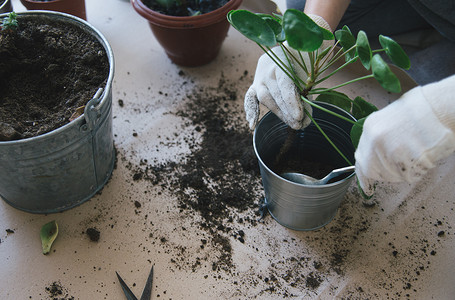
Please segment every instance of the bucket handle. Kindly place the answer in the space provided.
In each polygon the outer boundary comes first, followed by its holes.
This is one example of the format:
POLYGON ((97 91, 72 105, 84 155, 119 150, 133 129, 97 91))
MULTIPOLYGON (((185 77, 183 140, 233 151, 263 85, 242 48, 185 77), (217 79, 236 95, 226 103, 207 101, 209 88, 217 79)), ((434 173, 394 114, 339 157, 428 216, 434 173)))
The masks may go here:
POLYGON ((84 111, 84 117, 89 130, 93 130, 95 127, 96 120, 98 119, 100 115, 100 110, 95 107, 99 104, 103 90, 103 88, 99 88, 93 97, 86 105, 84 111))

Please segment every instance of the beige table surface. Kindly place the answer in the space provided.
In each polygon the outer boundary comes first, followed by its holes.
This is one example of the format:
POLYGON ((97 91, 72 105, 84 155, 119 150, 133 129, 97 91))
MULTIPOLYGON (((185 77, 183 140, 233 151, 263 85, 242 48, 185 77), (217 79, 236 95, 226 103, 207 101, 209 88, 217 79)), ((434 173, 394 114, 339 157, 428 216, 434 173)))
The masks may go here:
MULTIPOLYGON (((455 299, 455 286, 453 272, 455 265, 454 192, 455 156, 443 161, 417 184, 381 184, 372 207, 363 204, 355 186, 350 188, 335 219, 326 227, 312 232, 298 232, 280 226, 269 216, 257 223, 256 207, 242 212, 230 210, 232 233, 219 232, 228 243, 231 265, 227 268, 213 267, 224 253, 213 240, 214 236, 200 226, 201 217, 197 211, 180 211, 177 197, 164 186, 134 177, 136 170, 165 162, 179 161, 186 158, 192 147, 199 147, 201 132, 176 113, 183 104, 191 101, 191 91, 215 89, 221 81, 237 91, 237 99, 228 112, 234 117, 243 118, 243 95, 252 81, 257 59, 262 54, 256 46, 231 29, 217 59, 209 65, 198 68, 181 68, 171 63, 155 40, 145 20, 138 16, 129 3, 123 0, 86 0, 88 20, 103 33, 111 44, 115 55, 115 78, 113 88, 113 105, 115 144, 118 151, 117 164, 111 179, 100 193, 87 202, 66 212, 48 215, 38 215, 21 212, 0 201, 0 299, 52 299, 50 288, 55 287, 63 293, 57 299, 125 299, 114 271, 119 272, 137 295, 141 293, 151 265, 156 265, 152 299, 436 299, 455 299), (40 226, 55 219, 60 227, 60 233, 49 256, 42 255, 39 234, 40 226), (84 232, 91 227, 97 228, 101 233, 99 242, 92 242, 84 232)), ((369 81, 343 89, 348 94, 358 93, 382 107, 398 96, 382 92, 375 82, 369 81)), ((361 73, 360 69, 354 66, 339 76, 347 77, 361 73)), ((405 90, 411 88, 414 82, 400 72, 405 90)), ((255 182, 260 195, 250 200, 257 203, 262 193, 260 181, 255 182)), ((12 0, 16 11, 25 10, 18 0, 12 0)), ((264 10, 270 10, 271 3, 260 0, 264 10)), ((243 5, 251 8, 254 3, 250 1, 243 5)), ((276 2, 283 9, 285 0, 276 2)))

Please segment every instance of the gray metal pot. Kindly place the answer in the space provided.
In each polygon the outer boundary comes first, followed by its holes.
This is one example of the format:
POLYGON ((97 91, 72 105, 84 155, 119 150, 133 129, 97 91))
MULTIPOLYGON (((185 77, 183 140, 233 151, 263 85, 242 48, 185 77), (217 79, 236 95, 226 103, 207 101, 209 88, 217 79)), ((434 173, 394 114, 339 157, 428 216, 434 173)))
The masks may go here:
POLYGON ((114 166, 115 156, 113 143, 112 122, 112 84, 114 73, 114 61, 112 49, 103 35, 91 25, 82 19, 66 14, 55 12, 34 11, 30 12, 18 13, 18 18, 38 16, 42 18, 58 19, 75 25, 96 38, 104 47, 108 56, 110 68, 106 86, 98 91, 97 95, 87 103, 84 114, 75 120, 51 132, 36 137, 15 141, 0 142, 0 196, 12 206, 25 211, 35 213, 53 213, 63 211, 78 205, 89 199, 102 188, 110 177, 114 166))
MULTIPOLYGON (((275 158, 287 137, 287 125, 272 113, 268 112, 261 120, 255 130, 253 139, 254 149, 258 159, 264 188, 267 208, 274 219, 283 226, 297 230, 313 230, 326 225, 332 220, 349 186, 354 178, 354 174, 336 182, 319 186, 299 184, 286 180, 270 169, 271 163, 275 158)), ((310 126, 298 132, 298 137, 291 147, 291 151, 297 156, 308 160, 331 164, 336 168, 348 165, 319 132, 313 122, 310 126)), ((341 119, 319 109, 313 109, 313 116, 317 122, 348 159, 354 163, 354 154, 355 150, 350 139, 351 123, 341 119)), ((344 111, 332 105, 324 103, 317 103, 322 106, 354 120, 354 118, 344 111)))
POLYGON ((5 0, 4 2, 0 4, 0 14, 9 12, 13 11, 13 9, 12 5, 11 0, 5 0))

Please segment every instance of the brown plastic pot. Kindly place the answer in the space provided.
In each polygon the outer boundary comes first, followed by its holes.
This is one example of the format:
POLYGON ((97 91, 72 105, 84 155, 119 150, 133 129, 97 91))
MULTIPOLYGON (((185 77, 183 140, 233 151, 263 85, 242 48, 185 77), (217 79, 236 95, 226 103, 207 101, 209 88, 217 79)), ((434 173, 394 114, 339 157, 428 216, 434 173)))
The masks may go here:
POLYGON ((47 10, 61 12, 73 15, 83 19, 87 21, 85 4, 85 0, 57 0, 42 2, 44 1, 32 0, 20 0, 23 5, 29 10, 47 10))
POLYGON ((1 13, 12 12, 13 10, 11 0, 6 0, 3 2, 1 2, 1 0, 0 1, 0 15, 1 13))
POLYGON ((222 7, 211 12, 196 16, 171 16, 159 13, 150 9, 140 0, 131 0, 132 5, 137 12, 143 17, 148 20, 153 33, 158 41, 164 49, 168 57, 177 65, 193 67, 200 66, 208 63, 215 59, 227 34, 230 25, 225 17, 230 10, 237 9, 241 4, 243 0, 231 0, 222 7))

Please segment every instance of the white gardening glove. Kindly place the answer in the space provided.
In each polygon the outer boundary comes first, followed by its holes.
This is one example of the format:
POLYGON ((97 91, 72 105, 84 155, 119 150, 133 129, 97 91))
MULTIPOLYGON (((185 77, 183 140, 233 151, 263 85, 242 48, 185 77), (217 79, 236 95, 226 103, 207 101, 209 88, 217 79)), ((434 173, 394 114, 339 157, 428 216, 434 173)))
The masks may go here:
MULTIPOLYGON (((300 95, 297 87, 294 83, 270 58, 266 53, 259 58, 253 83, 248 90, 246 94, 244 103, 247 120, 251 129, 254 129, 259 119, 260 109, 259 102, 265 106, 293 129, 301 129, 309 125, 311 121, 306 115, 304 110, 307 110, 311 115, 312 111, 311 106, 300 99, 300 95)), ((328 30, 331 30, 326 21, 320 17, 315 15, 309 15, 318 25, 328 30)), ((279 46, 271 49, 282 61, 287 62, 286 56, 279 46)), ((303 70, 295 63, 294 68, 298 76, 305 80, 307 76, 303 70)), ((324 41, 321 48, 325 49, 332 44, 333 46, 333 41, 324 41)), ((299 57, 298 52, 290 47, 287 47, 295 57, 299 57)))
POLYGON ((411 183, 421 178, 429 169, 434 167, 437 161, 446 157, 455 151, 455 75, 439 82, 420 87, 416 87, 405 94, 399 99, 383 109, 372 114, 366 119, 358 147, 355 153, 356 165, 356 173, 361 187, 365 193, 370 196, 373 194, 375 181, 400 182, 405 181, 411 183))

